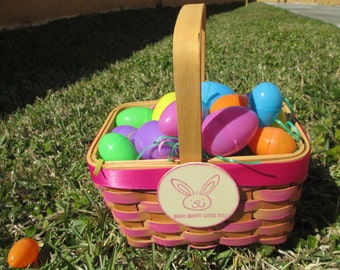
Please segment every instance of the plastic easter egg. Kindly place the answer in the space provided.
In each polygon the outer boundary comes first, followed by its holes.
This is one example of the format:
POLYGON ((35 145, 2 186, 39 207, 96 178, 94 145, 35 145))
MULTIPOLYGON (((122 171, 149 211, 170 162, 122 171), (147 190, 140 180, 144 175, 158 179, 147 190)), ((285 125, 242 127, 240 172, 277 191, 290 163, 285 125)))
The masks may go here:
POLYGON ((137 130, 138 129, 132 126, 126 125, 121 125, 123 126, 118 126, 113 129, 112 132, 120 134, 125 136, 126 137, 131 141, 133 141, 134 135, 137 130))
POLYGON ((132 127, 138 128, 148 121, 151 121, 153 111, 151 108, 143 107, 131 107, 123 110, 117 114, 116 121, 116 126, 127 125, 134 126, 132 127))
POLYGON ((176 101, 175 101, 170 104, 170 105, 166 107, 161 116, 158 122, 159 128, 161 132, 168 136, 178 136, 178 127, 177 114, 176 101))
POLYGON ((248 145, 252 152, 258 155, 282 154, 283 154, 296 152, 297 146, 295 141, 292 136, 290 136, 287 132, 280 128, 276 127, 261 127, 257 131, 250 141, 248 145))
POLYGON ((8 258, 7 260, 10 267, 19 268, 23 268, 35 262, 39 254, 39 246, 36 240, 31 238, 22 238, 22 239, 16 242, 11 248, 8 254, 8 258))
POLYGON ((159 120, 162 113, 166 107, 174 101, 175 101, 176 97, 176 96, 175 92, 169 92, 160 98, 153 110, 152 119, 153 120, 159 120))
MULTIPOLYGON (((178 135, 178 124, 177 115, 176 100, 169 105, 165 108, 158 122, 159 126, 161 132, 168 136, 173 136, 177 137, 178 135)), ((203 119, 209 114, 209 110, 205 103, 202 103, 202 119, 203 119)))
POLYGON ((204 102, 208 107, 210 110, 211 105, 220 97, 224 95, 232 94, 235 92, 227 86, 223 84, 216 82, 206 81, 201 83, 201 96, 202 102, 204 102))
MULTIPOLYGON (((286 114, 282 109, 277 117, 277 120, 281 121, 284 125, 287 121, 287 117, 286 114)), ((281 127, 275 120, 272 125, 272 126, 276 127, 280 127, 281 129, 281 127)))
POLYGON ((283 101, 282 95, 278 87, 274 84, 270 82, 264 82, 254 87, 249 96, 249 105, 252 110, 255 111, 258 116, 260 125, 261 127, 266 126, 271 126, 275 118, 277 117, 281 110, 283 101))
POLYGON ((225 95, 220 97, 214 102, 210 108, 210 113, 211 113, 220 109, 229 107, 234 106, 240 106, 247 107, 248 105, 248 97, 244 95, 236 94, 228 94, 230 95, 225 95))
POLYGON ((254 135, 258 127, 258 119, 255 113, 251 110, 245 107, 235 106, 218 110, 207 116, 202 124, 202 146, 204 151, 213 156, 227 156, 236 153, 245 147, 254 135))
POLYGON ((157 159, 166 158, 171 154, 172 147, 166 144, 166 142, 177 142, 177 140, 167 139, 165 134, 160 131, 158 121, 151 121, 146 123, 138 129, 135 135, 134 142, 135 147, 138 153, 142 159, 157 159))
POLYGON ((108 133, 100 138, 98 146, 98 150, 101 157, 104 161, 109 161, 130 160, 135 160, 137 157, 137 153, 132 142, 128 138, 123 135, 116 133, 108 133))
POLYGON ((206 116, 209 115, 210 111, 209 112, 209 107, 207 106, 205 102, 202 101, 201 103, 202 107, 202 119, 205 119, 206 116))

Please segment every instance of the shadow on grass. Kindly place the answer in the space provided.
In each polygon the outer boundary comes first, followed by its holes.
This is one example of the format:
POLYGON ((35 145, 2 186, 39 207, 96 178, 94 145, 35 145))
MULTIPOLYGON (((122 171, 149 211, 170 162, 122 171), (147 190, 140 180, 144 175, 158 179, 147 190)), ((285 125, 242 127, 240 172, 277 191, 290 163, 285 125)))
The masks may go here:
POLYGON ((314 235, 326 227, 335 223, 340 212, 340 188, 330 174, 328 168, 318 163, 313 159, 311 159, 308 175, 302 189, 302 194, 297 206, 297 210, 295 222, 295 228, 293 232, 293 237, 305 238, 309 235, 314 235))
MULTIPOLYGON (((148 44, 152 44, 173 33, 175 23, 180 7, 176 8, 161 8, 137 10, 111 12, 104 14, 88 15, 70 19, 62 19, 41 26, 9 31, 3 30, 0 35, 0 115, 6 115, 33 102, 36 97, 44 98, 48 90, 56 91, 76 81, 108 66, 109 64, 128 57, 134 52, 142 49, 148 44)), ((207 7, 207 17, 217 13, 230 11, 243 5, 242 3, 223 5, 212 5, 207 7)))

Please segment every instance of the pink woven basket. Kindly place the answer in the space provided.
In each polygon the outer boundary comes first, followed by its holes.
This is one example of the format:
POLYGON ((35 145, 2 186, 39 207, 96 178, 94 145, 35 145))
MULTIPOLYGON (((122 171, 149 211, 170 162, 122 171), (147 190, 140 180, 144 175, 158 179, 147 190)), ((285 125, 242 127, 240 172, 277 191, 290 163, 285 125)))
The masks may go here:
POLYGON ((111 112, 95 137, 87 153, 87 164, 95 186, 101 191, 106 205, 110 210, 123 235, 125 235, 129 244, 134 247, 147 247, 153 243, 170 247, 182 245, 189 245, 194 248, 211 248, 218 245, 235 246, 243 246, 255 243, 274 245, 285 243, 293 228, 297 202, 301 193, 301 186, 307 176, 310 154, 310 144, 304 131, 287 106, 283 106, 284 113, 292 118, 294 128, 299 134, 298 150, 290 154, 268 155, 256 155, 227 157, 229 162, 216 158, 202 160, 201 133, 201 83, 204 79, 205 41, 205 4, 194 4, 183 6, 178 16, 175 28, 173 48, 174 54, 174 72, 179 134, 179 160, 159 159, 103 162, 99 157, 98 146, 100 138, 114 128, 117 115, 126 108, 139 106, 153 108, 158 101, 133 102, 118 106, 111 112), (206 199, 205 204, 198 210, 186 203, 195 194, 201 196, 200 200, 206 199), (195 117, 188 119, 188 111, 195 117), (195 191, 201 187, 200 193, 195 191), (187 177, 189 182, 183 182, 187 177))

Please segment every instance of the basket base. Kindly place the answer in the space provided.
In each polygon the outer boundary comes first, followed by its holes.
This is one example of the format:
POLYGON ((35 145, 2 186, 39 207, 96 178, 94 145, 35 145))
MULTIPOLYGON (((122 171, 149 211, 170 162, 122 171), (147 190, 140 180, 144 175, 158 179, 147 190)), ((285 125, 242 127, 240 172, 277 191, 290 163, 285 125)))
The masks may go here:
POLYGON ((293 229, 296 209, 296 203, 299 199, 301 194, 301 183, 294 184, 276 187, 239 187, 240 195, 240 203, 238 208, 234 214, 227 220, 215 226, 204 228, 194 228, 180 224, 168 217, 162 210, 157 200, 157 196, 156 191, 124 190, 114 189, 101 189, 106 206, 110 209, 115 220, 118 224, 120 231, 127 239, 129 245, 138 248, 145 248, 155 244, 162 246, 171 247, 186 245, 196 249, 206 249, 213 248, 219 245, 232 246, 245 246, 257 243, 269 245, 276 245, 285 243, 293 229))

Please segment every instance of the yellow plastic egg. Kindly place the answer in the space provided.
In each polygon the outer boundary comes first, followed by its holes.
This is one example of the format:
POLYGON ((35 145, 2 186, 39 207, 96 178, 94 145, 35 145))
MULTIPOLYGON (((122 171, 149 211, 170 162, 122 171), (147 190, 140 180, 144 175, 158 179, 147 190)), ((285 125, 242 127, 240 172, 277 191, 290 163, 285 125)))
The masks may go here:
MULTIPOLYGON (((282 110, 281 110, 277 118, 280 122, 281 121, 284 125, 287 121, 286 113, 282 110)), ((281 128, 281 126, 275 121, 274 121, 272 126, 274 127, 278 127, 281 128)))
POLYGON ((169 92, 160 98, 153 110, 152 119, 153 120, 159 120, 162 113, 167 106, 174 101, 175 101, 176 97, 175 92, 169 92))
POLYGON ((36 240, 35 240, 31 238, 22 238, 22 239, 18 241, 13 245, 8 254, 8 263, 10 267, 19 268, 27 267, 29 265, 36 261, 37 258, 39 253, 39 246, 36 240))

